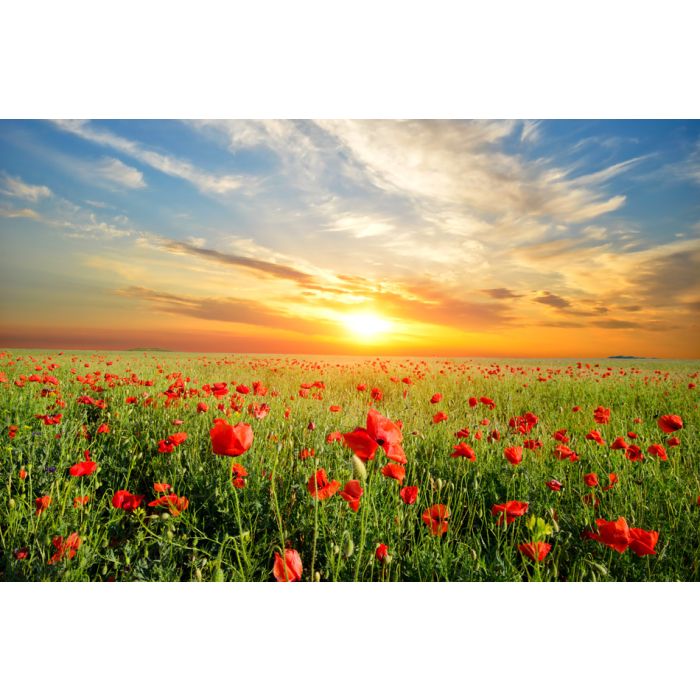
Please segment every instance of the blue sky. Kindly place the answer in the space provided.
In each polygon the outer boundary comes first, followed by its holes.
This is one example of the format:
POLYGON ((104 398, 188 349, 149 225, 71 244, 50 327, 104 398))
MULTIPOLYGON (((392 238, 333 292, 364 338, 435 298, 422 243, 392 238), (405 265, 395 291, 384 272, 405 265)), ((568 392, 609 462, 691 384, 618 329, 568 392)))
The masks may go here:
POLYGON ((700 121, 318 121, 130 121, 80 122, 0 121, 0 213, 3 343, 79 347, 148 345, 200 350, 341 352, 350 351, 480 355, 584 355, 629 354, 696 357, 698 346, 700 231, 700 121))

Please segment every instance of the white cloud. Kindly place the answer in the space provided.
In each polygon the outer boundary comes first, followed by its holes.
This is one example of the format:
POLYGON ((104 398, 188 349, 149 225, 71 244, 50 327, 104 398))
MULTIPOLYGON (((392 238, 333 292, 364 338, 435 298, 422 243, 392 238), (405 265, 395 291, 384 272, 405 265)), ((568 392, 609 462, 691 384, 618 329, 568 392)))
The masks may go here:
POLYGON ((97 163, 95 170, 97 176, 117 185, 129 189, 138 189, 145 188, 146 184, 142 172, 135 168, 128 166, 118 159, 109 157, 105 157, 97 163))
POLYGON ((44 197, 48 197, 52 195, 52 191, 48 187, 41 185, 33 185, 23 182, 19 177, 14 178, 4 174, 0 188, 0 192, 11 197, 22 199, 35 202, 44 197))
POLYGON ((128 155, 134 159, 170 176, 186 180, 195 186, 201 191, 208 194, 224 194, 239 189, 244 183, 244 178, 232 175, 216 175, 203 170, 185 160, 162 154, 147 148, 138 143, 112 133, 103 129, 95 129, 89 122, 70 120, 59 120, 54 123, 61 129, 86 140, 119 151, 128 155))

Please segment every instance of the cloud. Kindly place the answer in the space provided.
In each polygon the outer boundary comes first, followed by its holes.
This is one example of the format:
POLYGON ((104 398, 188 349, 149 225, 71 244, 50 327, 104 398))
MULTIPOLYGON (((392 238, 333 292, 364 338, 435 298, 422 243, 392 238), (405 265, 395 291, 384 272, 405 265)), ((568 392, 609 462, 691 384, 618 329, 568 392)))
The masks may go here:
POLYGON ((39 199, 52 196, 52 192, 48 187, 41 185, 33 185, 23 182, 20 177, 15 178, 8 175, 3 175, 0 181, 0 193, 4 194, 11 197, 27 200, 36 203, 39 199))
POLYGON ((104 129, 95 129, 89 122, 73 120, 58 120, 53 123, 60 129, 91 142, 106 147, 122 152, 154 169, 174 177, 188 181, 201 191, 208 194, 225 194, 241 188, 245 181, 242 177, 231 175, 216 175, 203 170, 185 160, 162 154, 143 146, 136 142, 114 134, 104 129))
POLYGON ((495 299, 514 299, 520 297, 524 295, 514 293, 512 290, 506 288, 500 287, 502 288, 485 289, 479 290, 482 292, 495 299))
POLYGON ((35 211, 28 208, 16 209, 12 209, 0 207, 0 217, 7 218, 29 218, 38 220, 42 217, 35 211))
POLYGON ((149 303, 162 312, 228 323, 238 323, 265 327, 309 335, 321 335, 325 333, 337 333, 337 324, 321 320, 313 320, 275 311, 265 304, 247 299, 228 297, 203 297, 180 295, 157 291, 139 286, 132 286, 115 291, 120 296, 141 300, 149 303))
POLYGON ((290 266, 265 261, 257 258, 225 253, 209 248, 200 247, 184 242, 161 238, 156 243, 163 249, 172 253, 192 255, 224 265, 251 269, 276 278, 287 279, 301 283, 313 283, 315 278, 311 275, 290 266))
POLYGON ((109 157, 105 157, 96 164, 95 171, 97 176, 117 185, 129 189, 141 189, 146 187, 146 183, 142 172, 135 168, 128 166, 118 159, 109 157))
POLYGON ((534 299, 535 302, 560 309, 571 307, 571 303, 567 300, 555 294, 545 291, 541 297, 534 299))
POLYGON ((335 138, 368 179, 379 189, 445 204, 459 204, 485 214, 544 217, 566 222, 580 222, 617 210, 626 202, 623 195, 608 196, 598 186, 633 166, 639 159, 630 160, 574 178, 567 171, 540 160, 530 161, 504 148, 504 140, 513 134, 515 123, 507 121, 484 122, 406 121, 324 121, 318 123, 335 138))

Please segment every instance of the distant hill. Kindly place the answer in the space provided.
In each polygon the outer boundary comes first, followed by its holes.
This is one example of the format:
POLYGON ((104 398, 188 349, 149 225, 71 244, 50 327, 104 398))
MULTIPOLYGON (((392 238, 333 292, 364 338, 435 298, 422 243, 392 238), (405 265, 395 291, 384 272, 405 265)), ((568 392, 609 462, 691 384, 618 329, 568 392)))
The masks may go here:
POLYGON ((636 356, 622 355, 618 355, 614 356, 608 356, 607 360, 608 359, 629 359, 633 360, 650 359, 658 359, 656 358, 652 358, 636 356))
POLYGON ((128 352, 151 352, 164 353, 171 352, 171 350, 160 348, 152 348, 145 347, 141 348, 134 348, 126 350, 128 352))

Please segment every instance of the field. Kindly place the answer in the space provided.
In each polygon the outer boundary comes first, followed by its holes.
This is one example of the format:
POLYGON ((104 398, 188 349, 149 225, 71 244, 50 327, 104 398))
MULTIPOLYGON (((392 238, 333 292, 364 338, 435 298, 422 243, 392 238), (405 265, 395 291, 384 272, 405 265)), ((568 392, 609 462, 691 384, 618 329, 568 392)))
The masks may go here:
POLYGON ((697 363, 643 360, 507 360, 194 355, 152 351, 112 353, 7 350, 0 353, 0 579, 7 581, 633 581, 697 581, 700 577, 700 492, 697 363))

